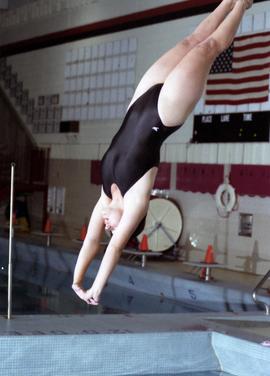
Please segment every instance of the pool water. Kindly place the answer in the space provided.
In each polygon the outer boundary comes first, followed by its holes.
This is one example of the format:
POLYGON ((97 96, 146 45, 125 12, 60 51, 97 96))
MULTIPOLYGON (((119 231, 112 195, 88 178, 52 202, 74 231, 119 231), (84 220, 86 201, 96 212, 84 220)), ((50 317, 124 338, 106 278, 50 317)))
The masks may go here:
MULTIPOLYGON (((99 306, 88 305, 78 298, 71 288, 72 281, 72 277, 71 273, 66 273, 43 268, 39 265, 21 264, 13 266, 12 310, 13 314, 75 314, 98 313, 107 314, 118 313, 170 313, 201 312, 206 310, 185 303, 168 299, 163 296, 155 296, 147 294, 110 284, 106 286, 103 292, 99 306)), ((7 310, 7 275, 4 270, 0 275, 0 314, 5 314, 7 310)), ((91 286, 91 280, 85 280, 85 286, 91 286)))

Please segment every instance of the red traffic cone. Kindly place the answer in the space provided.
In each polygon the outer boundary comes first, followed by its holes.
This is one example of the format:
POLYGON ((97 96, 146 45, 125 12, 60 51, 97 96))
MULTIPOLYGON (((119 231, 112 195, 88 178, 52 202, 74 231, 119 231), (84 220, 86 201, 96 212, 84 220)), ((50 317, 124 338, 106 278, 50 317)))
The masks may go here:
POLYGON ((148 242, 148 238, 146 234, 144 234, 141 241, 139 245, 139 250, 142 251, 148 251, 149 249, 148 242))
POLYGON ((80 240, 83 241, 84 241, 87 233, 87 226, 88 225, 84 224, 83 225, 80 232, 80 240))
POLYGON ((51 233, 52 231, 52 224, 50 218, 48 217, 45 224, 43 232, 46 233, 51 233))
MULTIPOLYGON (((208 264, 212 264, 215 263, 213 247, 212 245, 208 245, 207 249, 205 253, 204 263, 208 264)), ((200 279, 202 279, 204 280, 206 276, 206 268, 202 268, 200 274, 200 279)))
POLYGON ((205 257, 204 262, 208 264, 210 264, 215 263, 214 256, 213 246, 212 245, 208 245, 205 255, 205 257))

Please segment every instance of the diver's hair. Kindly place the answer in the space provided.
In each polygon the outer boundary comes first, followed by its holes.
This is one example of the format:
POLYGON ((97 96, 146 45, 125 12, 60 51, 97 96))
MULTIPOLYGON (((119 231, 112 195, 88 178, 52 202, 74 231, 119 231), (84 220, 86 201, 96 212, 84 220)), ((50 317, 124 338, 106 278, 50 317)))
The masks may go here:
MULTIPOLYGON (((132 239, 137 238, 137 237, 143 230, 145 226, 146 219, 146 215, 141 221, 134 232, 133 233, 128 242, 126 243, 129 243, 132 239)), ((108 231, 110 235, 111 238, 113 235, 112 231, 108 231)))

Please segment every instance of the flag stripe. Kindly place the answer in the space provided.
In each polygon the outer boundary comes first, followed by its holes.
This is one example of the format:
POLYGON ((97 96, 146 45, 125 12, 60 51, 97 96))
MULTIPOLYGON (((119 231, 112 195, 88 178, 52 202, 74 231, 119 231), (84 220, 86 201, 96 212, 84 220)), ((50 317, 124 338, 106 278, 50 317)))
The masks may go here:
POLYGON ((206 93, 208 95, 218 95, 222 94, 227 95, 225 94, 235 95, 249 93, 257 93, 261 92, 266 93, 264 92, 268 90, 268 85, 261 87, 251 87, 239 89, 232 89, 214 90, 207 90, 206 93))
POLYGON ((238 105, 256 103, 263 103, 267 101, 268 101, 268 95, 260 98, 249 98, 248 101, 245 97, 245 99, 238 100, 232 99, 231 100, 227 99, 223 99, 219 100, 219 99, 216 100, 212 99, 206 100, 206 105, 238 105))
MULTIPOLYGON (((247 95, 243 94, 236 95, 234 99, 231 94, 227 94, 223 96, 219 95, 216 96, 215 99, 221 99, 219 98, 226 100, 235 100, 233 99, 240 100, 245 100, 247 95)), ((265 94, 261 93, 254 93, 253 99, 254 98, 259 99, 265 97, 265 94)))
POLYGON ((259 48, 268 47, 269 45, 269 41, 266 41, 264 42, 250 43, 250 44, 242 46, 235 46, 234 50, 237 52, 249 49, 250 50, 254 49, 255 48, 259 48))
POLYGON ((269 78, 269 74, 264 74, 266 75, 258 76, 251 76, 240 78, 235 78, 235 76, 230 76, 231 78, 210 79, 208 80, 208 84, 214 85, 217 84, 239 84, 246 83, 246 81, 251 82, 255 82, 268 80, 269 78))
POLYGON ((246 55, 239 57, 234 56, 234 62, 236 63, 240 62, 244 62, 248 60, 258 60, 268 58, 268 61, 270 56, 270 51, 267 52, 258 54, 246 55))
POLYGON ((237 80, 246 79, 248 82, 250 77, 254 77, 254 78, 258 77, 258 78, 263 76, 267 74, 268 77, 269 75, 269 69, 265 69, 260 72, 261 71, 249 72, 243 72, 236 75, 232 72, 232 73, 223 74, 219 74, 211 75, 209 79, 207 80, 212 80, 212 75, 214 80, 218 80, 219 81, 225 79, 235 79, 237 80))
POLYGON ((270 35, 270 31, 265 31, 267 32, 264 32, 253 34, 244 35, 240 36, 236 36, 234 40, 238 43, 244 42, 246 40, 250 40, 254 38, 260 38, 258 39, 268 38, 270 35))
POLYGON ((270 63, 268 62, 266 63, 261 65, 261 64, 254 65, 250 66, 246 66, 239 68, 234 68, 233 71, 234 73, 249 72, 254 70, 265 69, 263 68, 268 68, 270 67, 270 63))
POLYGON ((259 48, 253 49, 249 54, 249 50, 243 51, 235 51, 234 49, 234 55, 233 53, 234 59, 237 58, 245 56, 249 55, 248 54, 252 56, 253 55, 265 53, 270 52, 270 46, 268 45, 267 47, 263 48, 259 48))
POLYGON ((206 93, 206 104, 233 104, 237 105, 247 103, 260 103, 268 101, 269 91, 270 50, 270 31, 254 34, 241 36, 234 39, 233 45, 216 59, 212 68, 207 82, 206 93))
POLYGON ((214 90, 218 90, 221 91, 222 89, 227 90, 235 90, 233 91, 239 90, 248 89, 250 92, 254 90, 254 91, 258 89, 265 90, 269 87, 269 80, 265 80, 260 83, 256 82, 254 82, 250 83, 248 87, 245 83, 237 85, 227 84, 218 84, 213 86, 213 88, 212 88, 209 86, 206 91, 209 92, 214 90))

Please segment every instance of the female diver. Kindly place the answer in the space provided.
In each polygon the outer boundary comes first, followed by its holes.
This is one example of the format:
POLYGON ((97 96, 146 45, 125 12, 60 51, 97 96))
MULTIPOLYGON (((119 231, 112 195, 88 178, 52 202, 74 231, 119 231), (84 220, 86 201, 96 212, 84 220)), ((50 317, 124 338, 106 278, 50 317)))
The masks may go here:
POLYGON ((72 288, 78 296, 88 304, 97 305, 102 291, 108 279, 119 259, 123 249, 132 235, 137 235, 143 229, 144 221, 148 208, 151 191, 154 183, 159 161, 159 152, 162 142, 182 125, 202 95, 207 77, 213 62, 220 53, 229 47, 236 33, 246 9, 252 5, 252 0, 223 0, 215 10, 196 28, 194 32, 166 53, 153 64, 143 76, 136 89, 121 127, 112 142, 102 161, 102 176, 103 184, 100 197, 91 216, 86 237, 79 254, 75 268, 72 288), (105 229, 112 231, 112 235, 95 279, 91 287, 86 291, 83 287, 83 278, 91 262, 98 253, 105 224, 105 229))

